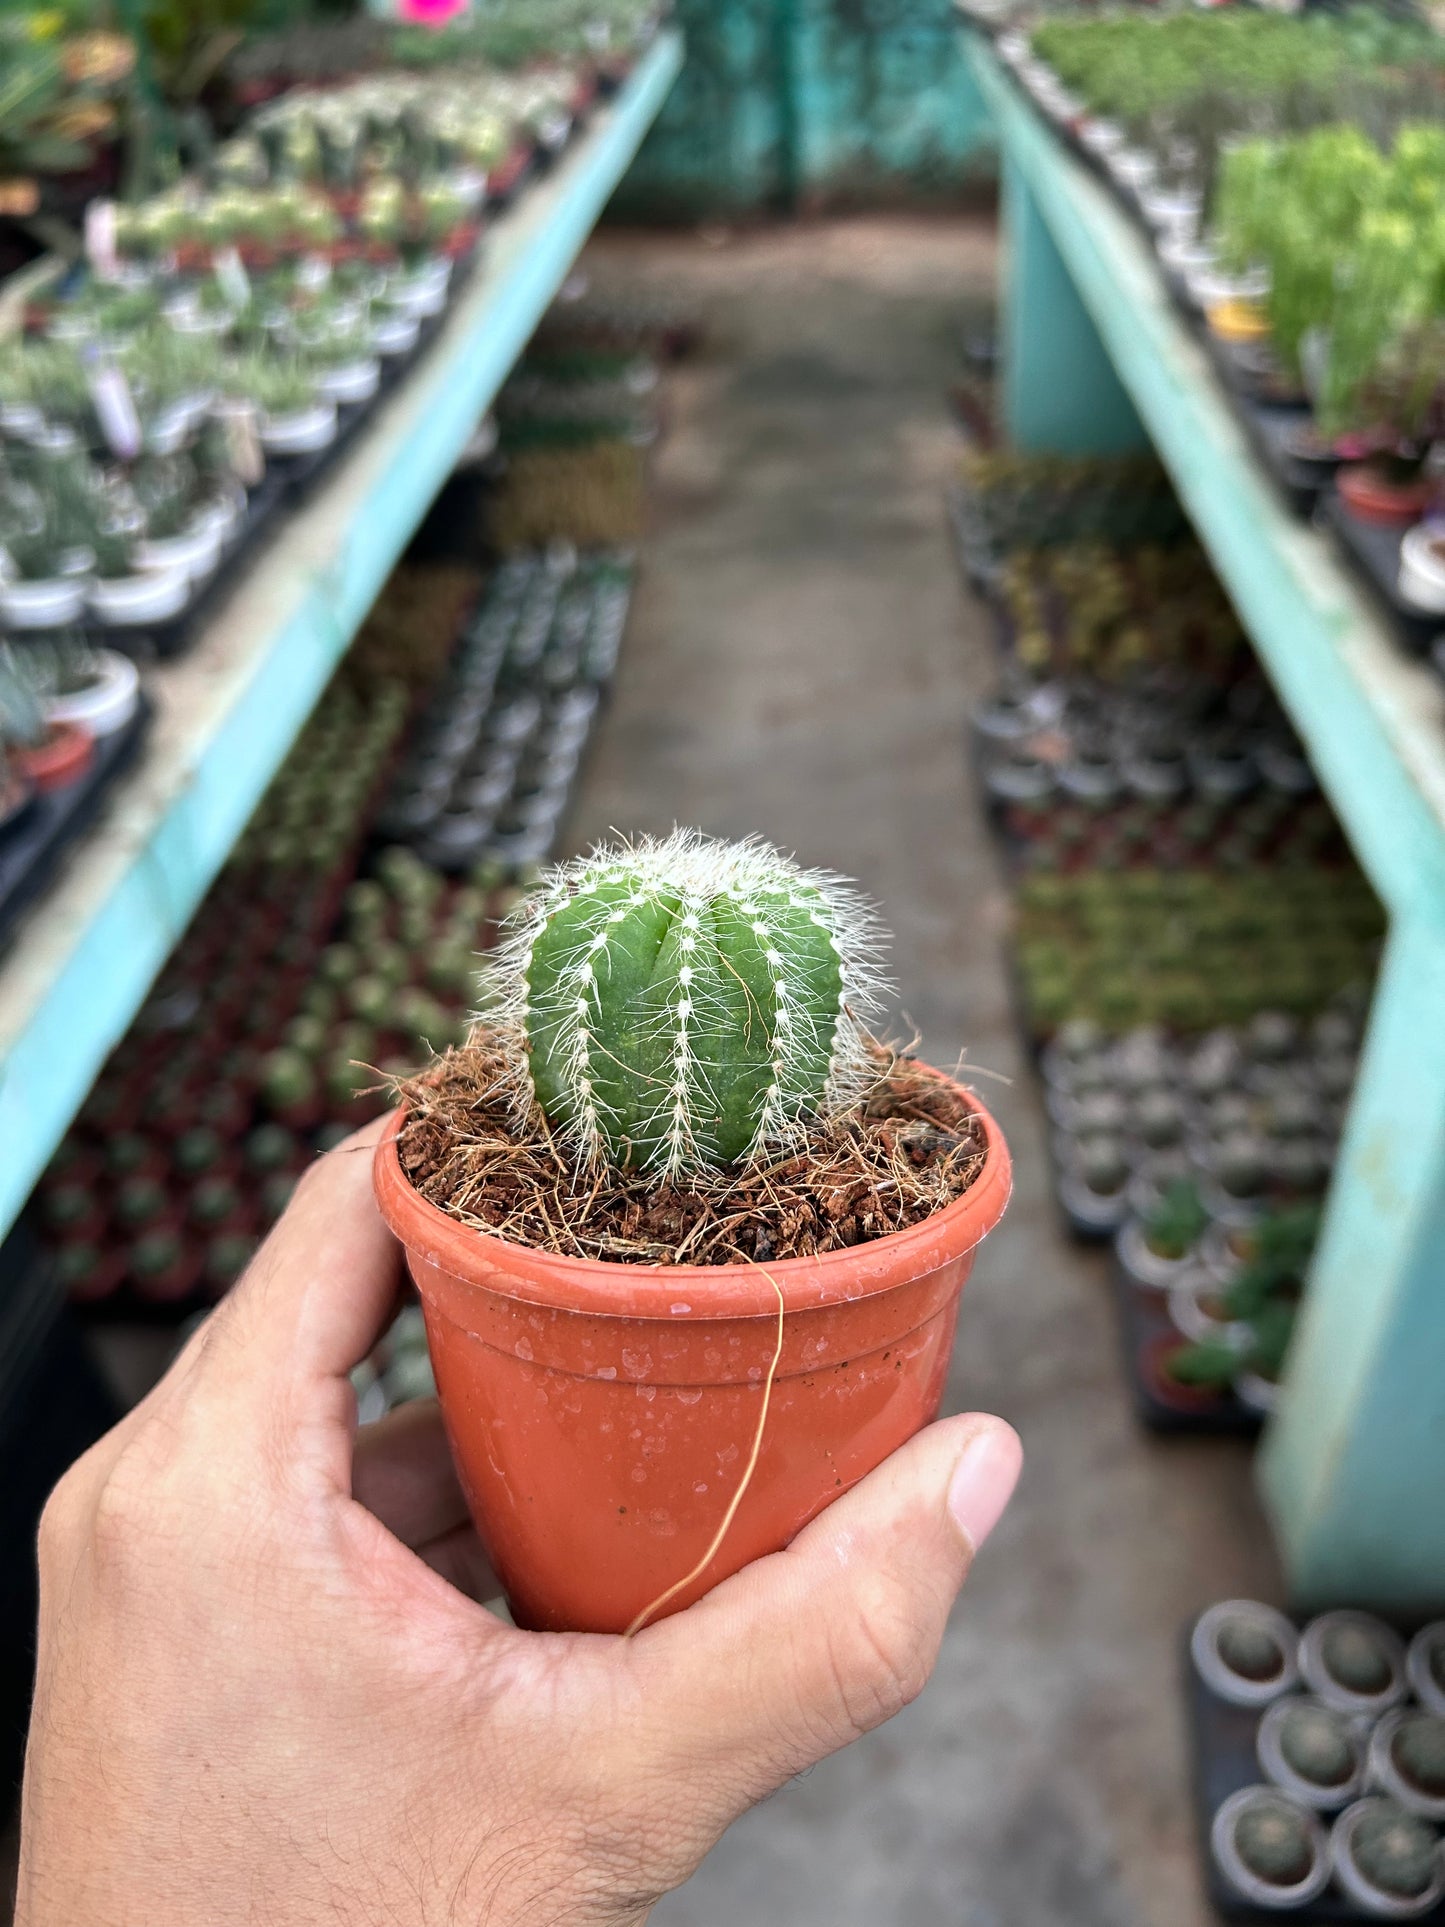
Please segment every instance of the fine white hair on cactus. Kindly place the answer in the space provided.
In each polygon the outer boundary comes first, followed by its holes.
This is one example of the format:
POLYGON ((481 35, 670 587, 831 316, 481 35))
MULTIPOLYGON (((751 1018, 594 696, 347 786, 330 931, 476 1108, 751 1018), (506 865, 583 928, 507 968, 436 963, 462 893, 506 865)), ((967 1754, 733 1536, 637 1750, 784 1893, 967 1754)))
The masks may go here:
POLYGON ((868 1027, 885 989, 879 961, 884 937, 869 907, 844 878, 802 868, 764 842, 721 843, 688 830, 606 846, 551 870, 513 915, 484 973, 484 1017, 506 1048, 519 1113, 538 1105, 587 1165, 634 1164, 670 1175, 750 1158, 800 1140, 810 1124, 855 1102, 875 1074, 868 1027))

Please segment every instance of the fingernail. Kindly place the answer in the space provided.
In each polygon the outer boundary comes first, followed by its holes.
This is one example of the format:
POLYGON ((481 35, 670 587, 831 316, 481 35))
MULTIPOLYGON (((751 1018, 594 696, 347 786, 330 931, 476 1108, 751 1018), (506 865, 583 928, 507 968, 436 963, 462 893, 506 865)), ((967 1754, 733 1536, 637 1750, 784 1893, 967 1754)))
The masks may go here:
POLYGON ((1016 1433, 1002 1421, 991 1421, 973 1434, 957 1462, 949 1486, 947 1503, 950 1513, 975 1552, 987 1540, 1005 1510, 1017 1482, 1022 1462, 1022 1449, 1016 1433))

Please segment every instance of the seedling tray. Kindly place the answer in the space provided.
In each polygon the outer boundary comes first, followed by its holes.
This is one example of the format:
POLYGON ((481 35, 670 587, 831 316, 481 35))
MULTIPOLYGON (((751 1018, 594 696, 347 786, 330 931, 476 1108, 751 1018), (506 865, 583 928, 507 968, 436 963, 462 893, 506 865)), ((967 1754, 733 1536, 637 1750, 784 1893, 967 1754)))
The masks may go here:
MULTIPOLYGON (((1209 1839, 1214 1815, 1226 1799, 1241 1788, 1268 1783, 1255 1752, 1255 1738, 1263 1708, 1234 1707, 1210 1692, 1195 1670, 1188 1645, 1192 1624, 1184 1633, 1182 1658, 1195 1814, 1207 1892, 1212 1906, 1225 1921, 1263 1927, 1289 1919, 1305 1921, 1316 1927, 1335 1927, 1339 1923, 1378 1923, 1382 1917, 1329 1886, 1316 1900, 1296 1907, 1262 1908, 1241 1896, 1226 1880, 1215 1863, 1209 1839)), ((1419 1918, 1419 1927, 1441 1927, 1445 1920, 1444 1901, 1419 1918)))
POLYGON ((26 813, 0 837, 0 951, 8 944, 22 915, 48 886, 64 849, 91 825, 111 784, 133 761, 150 720, 150 705, 142 693, 134 717, 120 730, 97 741, 88 771, 71 784, 36 795, 26 813))
POLYGON ((1112 1271, 1125 1370, 1137 1419, 1149 1430, 1163 1435, 1254 1436, 1261 1428, 1262 1419, 1231 1392, 1222 1395, 1217 1405, 1207 1411, 1185 1412, 1163 1402, 1149 1385, 1139 1366, 1144 1348, 1162 1332, 1179 1336, 1168 1314, 1163 1294, 1139 1289, 1116 1262, 1112 1271))
POLYGON ((1401 548, 1407 527, 1368 523, 1353 515, 1332 487, 1321 496, 1318 513, 1348 562, 1361 575, 1392 622, 1402 643, 1415 654, 1424 653, 1445 630, 1445 617, 1423 613, 1400 597, 1398 582, 1401 548))

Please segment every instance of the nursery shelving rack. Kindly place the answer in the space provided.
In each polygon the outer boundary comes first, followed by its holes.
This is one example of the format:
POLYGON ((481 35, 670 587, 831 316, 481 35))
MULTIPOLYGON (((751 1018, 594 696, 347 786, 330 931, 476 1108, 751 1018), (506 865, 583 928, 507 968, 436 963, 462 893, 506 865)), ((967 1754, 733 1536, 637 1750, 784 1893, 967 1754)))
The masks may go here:
POLYGON ((595 112, 579 139, 487 229, 481 261, 430 349, 305 506, 289 517, 185 659, 157 670, 151 685, 159 711, 144 764, 119 790, 103 821, 25 925, 0 972, 0 1236, 11 1226, 112 1047, 124 1033, 401 553, 566 274, 671 88, 682 61, 681 35, 666 29, 656 35, 617 94, 595 112))
POLYGON ((1172 306, 1142 234, 1015 86, 984 34, 963 25, 969 62, 995 125, 1001 157, 1007 272, 1002 323, 1004 419, 1017 446, 1077 453, 1108 452, 1153 442, 1310 753, 1350 840, 1389 913, 1390 927, 1355 1093, 1311 1282, 1279 1403, 1262 1450, 1259 1473, 1294 1592, 1304 1604, 1349 1599, 1408 1609, 1445 1600, 1445 686, 1402 651, 1322 536, 1292 519, 1258 466, 1199 346, 1172 306))

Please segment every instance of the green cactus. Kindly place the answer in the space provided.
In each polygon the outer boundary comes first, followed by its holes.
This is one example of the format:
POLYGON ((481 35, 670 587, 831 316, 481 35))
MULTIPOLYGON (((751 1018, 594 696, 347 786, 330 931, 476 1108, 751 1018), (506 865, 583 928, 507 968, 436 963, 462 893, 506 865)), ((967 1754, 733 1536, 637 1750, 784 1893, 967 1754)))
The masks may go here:
POLYGON ((877 990, 875 925, 863 902, 837 877, 802 870, 764 843, 722 844, 688 831, 606 848, 552 871, 509 919, 509 932, 486 981, 490 1014, 512 1047, 524 1104, 537 1099, 550 1123, 573 1141, 586 1163, 634 1166, 670 1174, 731 1163, 796 1138, 809 1120, 853 1102, 870 1073, 865 1024, 877 990))

